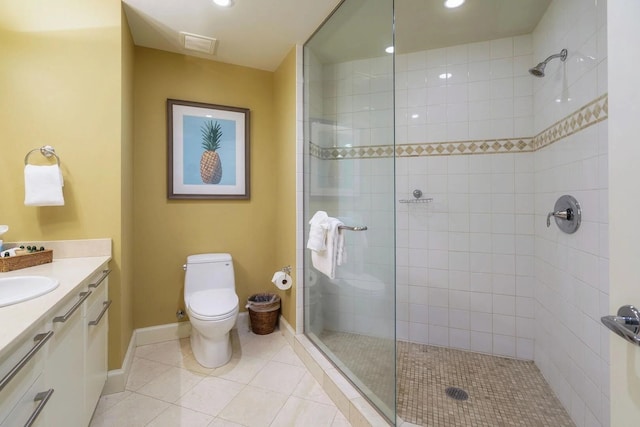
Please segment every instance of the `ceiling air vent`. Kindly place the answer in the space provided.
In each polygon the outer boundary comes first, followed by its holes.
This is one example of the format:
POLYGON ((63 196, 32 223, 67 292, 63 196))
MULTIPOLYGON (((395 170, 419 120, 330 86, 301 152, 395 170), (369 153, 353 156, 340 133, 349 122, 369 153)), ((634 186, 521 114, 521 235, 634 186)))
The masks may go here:
POLYGON ((185 49, 198 52, 207 54, 214 55, 216 50, 217 44, 217 39, 194 34, 184 32, 180 32, 180 36, 182 44, 185 49))

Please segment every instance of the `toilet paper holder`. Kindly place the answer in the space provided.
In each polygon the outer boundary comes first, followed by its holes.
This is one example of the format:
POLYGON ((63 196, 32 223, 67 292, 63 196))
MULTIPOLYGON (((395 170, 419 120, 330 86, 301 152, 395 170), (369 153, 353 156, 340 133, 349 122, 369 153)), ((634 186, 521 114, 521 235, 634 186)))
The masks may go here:
POLYGON ((278 289, 283 290, 287 290, 291 288, 293 284, 293 280, 290 275, 291 271, 291 266, 284 266, 280 271, 276 271, 271 281, 278 289))

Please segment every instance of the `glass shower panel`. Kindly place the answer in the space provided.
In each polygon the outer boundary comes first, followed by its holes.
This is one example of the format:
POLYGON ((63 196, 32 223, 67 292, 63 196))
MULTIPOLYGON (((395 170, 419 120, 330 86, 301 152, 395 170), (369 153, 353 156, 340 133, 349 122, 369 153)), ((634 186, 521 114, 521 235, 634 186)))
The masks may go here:
MULTIPOLYGON (((345 254, 335 264, 335 273, 318 265, 327 258, 326 253, 305 250, 305 333, 372 403, 390 420, 395 420, 395 274, 394 87, 393 26, 393 0, 345 0, 304 46, 305 176, 304 218, 307 223, 318 210, 338 219, 347 227, 341 230, 344 241, 345 254)), ((305 245, 309 234, 308 225, 305 230, 305 245)))

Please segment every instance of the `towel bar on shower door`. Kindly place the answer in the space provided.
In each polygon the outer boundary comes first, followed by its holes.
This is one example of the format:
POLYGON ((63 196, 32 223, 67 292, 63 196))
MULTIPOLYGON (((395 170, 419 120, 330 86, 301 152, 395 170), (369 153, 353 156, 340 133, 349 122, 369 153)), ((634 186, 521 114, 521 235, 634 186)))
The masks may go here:
POLYGON ((369 228, 366 226, 350 226, 340 225, 342 226, 338 226, 339 231, 340 230, 355 231, 365 231, 369 228))

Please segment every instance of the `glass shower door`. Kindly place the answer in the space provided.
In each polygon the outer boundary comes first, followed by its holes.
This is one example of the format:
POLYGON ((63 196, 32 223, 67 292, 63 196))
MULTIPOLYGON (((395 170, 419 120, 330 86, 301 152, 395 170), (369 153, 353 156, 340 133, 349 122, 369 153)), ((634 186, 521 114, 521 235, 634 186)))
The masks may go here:
MULTIPOLYGON (((327 255, 327 251, 305 249, 305 333, 371 402, 389 419, 395 421, 395 254, 394 109, 393 0, 346 0, 309 40, 304 47, 305 174, 304 217, 307 223, 319 210, 344 224, 339 232, 344 240, 344 253, 340 258, 327 255)), ((309 237, 309 224, 305 226, 305 245, 309 237)))

